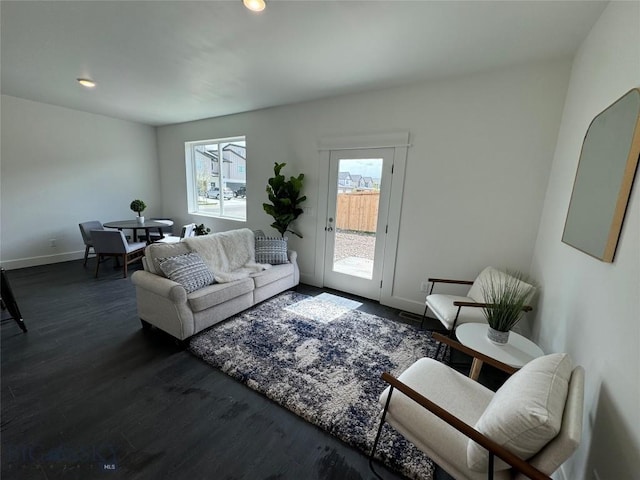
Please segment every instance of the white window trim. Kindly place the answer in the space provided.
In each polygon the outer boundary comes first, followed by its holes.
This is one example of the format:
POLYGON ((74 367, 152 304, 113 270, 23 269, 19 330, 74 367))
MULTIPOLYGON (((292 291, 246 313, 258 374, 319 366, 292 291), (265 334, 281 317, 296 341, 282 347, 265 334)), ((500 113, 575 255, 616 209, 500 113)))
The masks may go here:
MULTIPOLYGON (((215 143, 219 144, 224 143, 232 143, 235 141, 244 141, 246 146, 246 135, 239 135, 237 136, 185 142, 185 166, 187 197, 188 213, 192 215, 238 222, 246 223, 247 219, 247 212, 245 206, 245 219, 241 218, 216 214, 207 213, 199 210, 198 203, 198 189, 195 181, 196 163, 193 147, 199 145, 203 145, 215 143)), ((220 174, 223 173, 222 165, 219 165, 220 174)), ((219 158, 222 159, 222 151, 220 151, 219 158)), ((245 163, 245 177, 247 167, 245 163)), ((223 188, 221 184, 219 188, 223 188)))

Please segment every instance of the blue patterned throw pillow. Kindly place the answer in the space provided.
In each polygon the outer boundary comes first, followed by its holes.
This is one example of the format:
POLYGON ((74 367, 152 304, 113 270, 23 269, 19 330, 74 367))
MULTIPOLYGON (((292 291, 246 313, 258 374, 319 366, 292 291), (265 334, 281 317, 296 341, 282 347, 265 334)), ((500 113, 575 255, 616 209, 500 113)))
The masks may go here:
POLYGON ((255 259, 257 263, 276 265, 288 263, 287 248, 287 238, 271 237, 263 237, 255 237, 255 259))
POLYGON ((190 293, 213 283, 215 283, 214 275, 209 269, 197 253, 189 253, 181 255, 167 258, 162 260, 159 264, 160 268, 168 278, 183 285, 187 293, 190 293))

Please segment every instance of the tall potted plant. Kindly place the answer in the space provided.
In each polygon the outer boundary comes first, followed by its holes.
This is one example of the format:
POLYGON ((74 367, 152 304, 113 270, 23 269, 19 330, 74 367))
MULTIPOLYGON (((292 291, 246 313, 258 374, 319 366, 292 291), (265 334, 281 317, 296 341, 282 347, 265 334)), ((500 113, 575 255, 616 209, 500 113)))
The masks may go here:
POLYGON ((130 205, 130 209, 138 214, 138 218, 137 219, 139 224, 144 224, 144 216, 141 216, 141 213, 146 209, 146 205, 142 200, 136 199, 132 201, 130 205))
POLYGON ((296 177, 291 176, 288 180, 280 173, 286 163, 279 164, 275 161, 274 171, 275 177, 269 178, 266 190, 270 203, 263 203, 263 208, 265 212, 273 217, 275 221, 270 225, 275 229, 284 237, 287 231, 301 238, 303 236, 289 228, 290 224, 298 218, 304 211, 299 205, 306 200, 306 196, 300 194, 303 186, 304 174, 300 174, 296 177))
POLYGON ((527 276, 518 271, 511 271, 504 275, 490 274, 486 282, 481 285, 485 303, 483 312, 489 325, 488 338, 497 344, 506 344, 508 340, 510 331, 521 319, 524 312, 532 309, 527 304, 533 295, 535 288, 527 276))

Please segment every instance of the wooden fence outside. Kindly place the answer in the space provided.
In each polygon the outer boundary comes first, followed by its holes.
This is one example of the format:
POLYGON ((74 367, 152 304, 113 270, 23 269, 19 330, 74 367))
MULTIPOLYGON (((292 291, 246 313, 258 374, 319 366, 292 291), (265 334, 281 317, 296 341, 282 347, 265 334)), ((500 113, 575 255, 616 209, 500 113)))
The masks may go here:
POLYGON ((344 230, 349 230, 375 233, 377 228, 377 224, 379 197, 379 191, 363 192, 341 193, 337 194, 336 221, 336 228, 344 230))

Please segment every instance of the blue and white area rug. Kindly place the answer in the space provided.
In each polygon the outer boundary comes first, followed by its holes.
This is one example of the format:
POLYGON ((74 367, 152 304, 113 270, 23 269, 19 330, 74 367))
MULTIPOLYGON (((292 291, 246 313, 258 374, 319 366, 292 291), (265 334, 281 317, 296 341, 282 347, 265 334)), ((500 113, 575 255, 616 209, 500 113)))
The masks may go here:
MULTIPOLYGON (((387 386, 379 377, 385 370, 397 376, 420 357, 435 356, 437 345, 428 332, 356 310, 348 310, 331 321, 315 320, 289 310, 290 305, 313 298, 293 292, 286 292, 192 337, 189 348, 193 354, 305 419, 368 454, 373 444, 382 409, 378 402, 379 395, 387 386)), ((410 478, 428 480, 433 478, 433 464, 429 458, 386 424, 376 456, 388 466, 410 478)))

